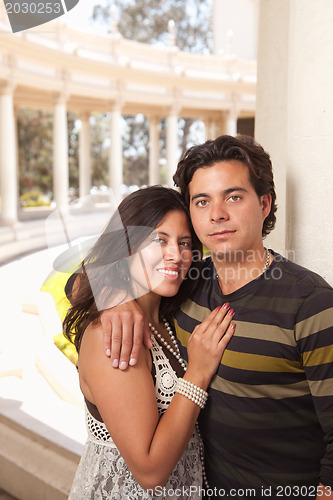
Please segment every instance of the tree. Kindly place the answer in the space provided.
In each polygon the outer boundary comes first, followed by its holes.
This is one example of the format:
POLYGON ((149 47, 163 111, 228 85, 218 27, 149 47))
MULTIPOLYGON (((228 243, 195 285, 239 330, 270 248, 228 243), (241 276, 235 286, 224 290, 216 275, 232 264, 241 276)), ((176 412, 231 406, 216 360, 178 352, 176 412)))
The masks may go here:
MULTIPOLYGON (((31 191, 40 191, 41 194, 52 197, 53 173, 53 113, 50 111, 26 109, 20 109, 17 116, 18 151, 19 167, 19 192, 21 196, 31 191)), ((78 186, 78 136, 77 119, 74 113, 70 112, 67 115, 68 133, 69 185, 77 190, 78 186)))
MULTIPOLYGON (((168 21, 172 19, 175 23, 176 46, 181 50, 202 53, 211 52, 212 46, 211 13, 212 0, 166 0, 162 3, 158 0, 108 0, 102 5, 95 5, 93 12, 93 20, 110 24, 110 10, 111 4, 117 10, 118 30, 123 37, 129 39, 144 43, 168 45, 168 21)), ((141 115, 138 117, 126 117, 127 131, 123 136, 124 158, 124 182, 128 184, 135 183, 139 185, 148 183, 148 157, 147 153, 149 138, 148 120, 141 115)), ((183 153, 191 144, 191 132, 197 125, 197 120, 183 119, 179 121, 179 145, 183 153)), ((165 155, 165 124, 163 120, 160 125, 161 138, 160 145, 160 152, 161 156, 165 155)))
POLYGON ((211 14, 212 0, 166 0, 162 2, 158 0, 108 0, 106 4, 94 6, 93 19, 110 24, 110 6, 114 5, 118 12, 118 29, 123 37, 129 39, 144 43, 153 44, 159 43, 168 44, 168 36, 167 29, 169 20, 174 20, 176 29, 176 44, 181 50, 202 53, 211 52, 212 46, 211 14))
POLYGON ((20 168, 19 175, 19 191, 21 195, 36 189, 45 194, 51 191, 52 179, 52 113, 39 110, 22 109, 18 112, 17 119, 18 147, 18 155, 20 168))
MULTIPOLYGON (((103 5, 95 5, 93 18, 110 24, 110 6, 114 5, 118 13, 118 30, 126 38, 145 43, 168 45, 168 21, 172 19, 175 23, 176 44, 179 49, 202 53, 211 51, 212 42, 210 16, 212 0, 150 0, 106 0, 103 5)), ((53 111, 20 109, 17 117, 18 131, 19 177, 20 195, 37 190, 52 197, 53 161, 53 111)), ((148 120, 142 115, 124 117, 123 147, 124 155, 124 183, 129 184, 143 185, 148 183, 148 165, 149 127, 148 120)), ((92 162, 92 185, 108 184, 108 158, 110 145, 109 114, 92 114, 90 121, 91 154, 92 162)), ((74 113, 68 112, 69 182, 70 187, 77 189, 79 181, 79 165, 78 150, 80 127, 77 117, 74 113)), ((190 137, 191 132, 198 122, 180 119, 179 124, 179 144, 183 152, 191 143, 190 137)), ((160 122, 160 155, 165 157, 165 119, 160 122)))
POLYGON ((92 170, 91 181, 93 186, 108 185, 108 155, 110 131, 110 123, 109 114, 95 113, 90 118, 90 138, 91 148, 92 170))
POLYGON ((79 182, 79 144, 77 116, 72 112, 68 112, 67 115, 68 137, 68 157, 69 179, 69 184, 70 188, 74 189, 76 194, 78 194, 79 182))

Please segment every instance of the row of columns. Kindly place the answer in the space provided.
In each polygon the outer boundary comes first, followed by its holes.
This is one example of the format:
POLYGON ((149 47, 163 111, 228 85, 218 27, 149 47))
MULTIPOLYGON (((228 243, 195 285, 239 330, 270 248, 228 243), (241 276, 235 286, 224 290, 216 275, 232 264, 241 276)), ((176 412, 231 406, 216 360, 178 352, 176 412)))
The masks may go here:
MULTIPOLYGON (((14 224, 18 219, 18 164, 16 123, 14 111, 14 86, 5 82, 0 87, 0 170, 1 224, 14 224)), ((54 103, 53 146, 53 188, 54 200, 57 207, 65 208, 68 203, 69 175, 68 162, 67 96, 64 92, 58 96, 54 103)), ((123 157, 121 127, 122 105, 120 101, 114 103, 110 115, 110 133, 111 143, 109 157, 109 178, 115 200, 120 200, 120 188, 123 181, 123 157)), ((91 169, 89 113, 80 114, 81 126, 79 148, 79 179, 80 199, 90 194, 91 185, 91 169)), ((167 118, 167 185, 173 186, 172 178, 178 161, 178 124, 179 108, 172 107, 167 118)), ((159 184, 159 132, 158 128, 160 120, 159 116, 150 116, 149 185, 159 184)), ((237 117, 235 113, 228 113, 227 115, 221 114, 221 121, 220 126, 214 121, 205 122, 206 139, 215 138, 218 132, 236 134, 237 130, 237 117)))
POLYGON ((17 142, 15 120, 13 97, 14 88, 12 84, 4 82, 0 87, 0 178, 1 200, 1 207, 2 221, 6 224, 17 220, 18 187, 17 178, 17 151, 16 146, 17 142))

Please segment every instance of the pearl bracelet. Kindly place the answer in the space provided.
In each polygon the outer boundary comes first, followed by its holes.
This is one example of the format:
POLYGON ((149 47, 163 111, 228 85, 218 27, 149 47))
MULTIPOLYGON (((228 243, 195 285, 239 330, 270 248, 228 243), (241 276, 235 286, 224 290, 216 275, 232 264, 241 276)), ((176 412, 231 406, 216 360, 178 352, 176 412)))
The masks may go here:
POLYGON ((183 378, 178 378, 175 392, 180 394, 186 397, 192 401, 196 404, 202 409, 203 409, 206 403, 208 397, 208 393, 199 387, 193 384, 187 380, 183 378))

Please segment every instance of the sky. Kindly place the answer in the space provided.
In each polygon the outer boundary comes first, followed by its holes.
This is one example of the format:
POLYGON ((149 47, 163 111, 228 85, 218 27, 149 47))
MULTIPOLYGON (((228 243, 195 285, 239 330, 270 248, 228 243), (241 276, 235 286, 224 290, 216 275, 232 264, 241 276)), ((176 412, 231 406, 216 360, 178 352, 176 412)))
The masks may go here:
MULTIPOLYGON (((92 23, 91 18, 93 10, 94 5, 101 5, 105 4, 105 0, 99 0, 95 1, 89 0, 79 0, 79 3, 69 12, 62 17, 63 22, 74 28, 79 29, 98 32, 101 32, 101 26, 95 23, 92 23)), ((106 27, 104 27, 104 28, 106 32, 106 27)))

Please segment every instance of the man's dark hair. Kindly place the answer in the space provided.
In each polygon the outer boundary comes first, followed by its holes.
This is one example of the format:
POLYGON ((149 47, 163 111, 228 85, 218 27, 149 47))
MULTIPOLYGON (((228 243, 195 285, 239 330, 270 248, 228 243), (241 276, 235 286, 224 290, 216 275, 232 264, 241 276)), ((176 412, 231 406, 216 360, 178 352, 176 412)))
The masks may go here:
POLYGON ((177 167, 177 170, 173 178, 175 185, 179 187, 185 201, 189 206, 189 185, 196 170, 209 167, 217 163, 221 163, 227 161, 236 160, 242 163, 248 168, 249 172, 250 180, 259 198, 263 195, 271 193, 272 201, 271 209, 263 224, 262 235, 264 237, 270 233, 275 227, 276 218, 275 213, 277 209, 276 200, 276 196, 271 162, 269 154, 251 137, 247 136, 239 136, 235 137, 227 135, 223 135, 214 140, 209 140, 202 144, 191 147, 184 154, 177 167))

